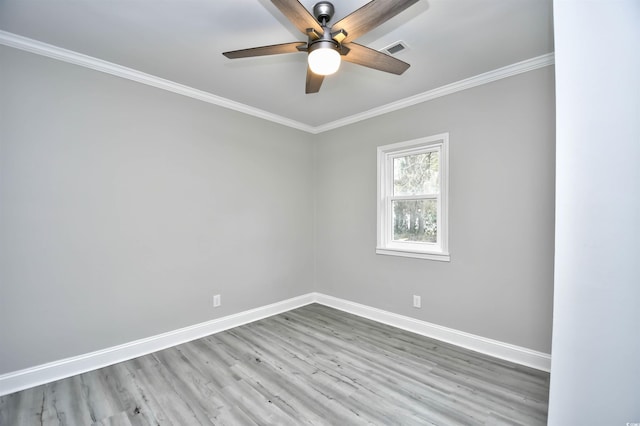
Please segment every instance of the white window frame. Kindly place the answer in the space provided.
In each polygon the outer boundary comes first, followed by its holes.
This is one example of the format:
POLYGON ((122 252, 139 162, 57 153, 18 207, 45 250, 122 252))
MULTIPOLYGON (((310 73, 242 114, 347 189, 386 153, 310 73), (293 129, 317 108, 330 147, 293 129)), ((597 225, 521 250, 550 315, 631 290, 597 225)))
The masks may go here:
POLYGON ((378 175, 377 192, 378 196, 377 215, 377 241, 376 254, 391 255, 442 261, 450 261, 448 238, 448 210, 449 182, 449 133, 444 133, 436 135, 377 147, 378 175), (438 151, 439 155, 440 193, 405 197, 393 195, 393 162, 394 158, 434 151, 438 151), (393 220, 392 201, 400 199, 417 199, 415 198, 432 199, 437 199, 437 243, 421 242, 393 241, 392 235, 393 229, 393 220))

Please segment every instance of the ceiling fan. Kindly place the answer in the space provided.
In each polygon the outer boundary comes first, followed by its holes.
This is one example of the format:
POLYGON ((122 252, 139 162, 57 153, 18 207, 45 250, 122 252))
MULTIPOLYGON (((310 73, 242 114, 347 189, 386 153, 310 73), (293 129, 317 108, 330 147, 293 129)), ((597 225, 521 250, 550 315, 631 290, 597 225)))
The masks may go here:
POLYGON ((316 93, 320 90, 324 77, 337 71, 340 65, 341 58, 348 62, 399 75, 408 69, 410 65, 389 55, 353 42, 357 38, 370 31, 403 11, 419 0, 373 0, 332 25, 328 25, 334 13, 334 5, 327 1, 320 1, 313 7, 313 15, 297 0, 271 0, 274 5, 309 39, 305 42, 293 42, 224 52, 223 55, 231 59, 268 55, 302 52, 308 52, 308 63, 306 81, 306 93, 316 93))

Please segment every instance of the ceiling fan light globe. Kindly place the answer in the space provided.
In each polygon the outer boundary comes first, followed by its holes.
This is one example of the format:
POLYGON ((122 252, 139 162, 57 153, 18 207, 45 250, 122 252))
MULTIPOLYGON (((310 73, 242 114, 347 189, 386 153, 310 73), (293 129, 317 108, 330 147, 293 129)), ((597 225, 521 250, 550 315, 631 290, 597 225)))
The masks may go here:
POLYGON ((340 55, 338 51, 332 48, 319 48, 310 52, 308 56, 308 64, 312 72, 319 75, 330 75, 334 73, 339 69, 341 61, 340 55))

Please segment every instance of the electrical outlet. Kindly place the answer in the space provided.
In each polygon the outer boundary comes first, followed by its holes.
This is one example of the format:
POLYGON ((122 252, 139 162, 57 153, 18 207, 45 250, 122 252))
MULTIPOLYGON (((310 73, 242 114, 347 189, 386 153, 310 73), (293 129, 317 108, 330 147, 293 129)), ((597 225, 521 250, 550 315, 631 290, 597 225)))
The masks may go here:
POLYGON ((417 308, 421 308, 421 296, 417 295, 414 295, 413 298, 413 307, 417 308))
POLYGON ((219 307, 221 304, 221 296, 218 294, 213 296, 213 307, 219 307))

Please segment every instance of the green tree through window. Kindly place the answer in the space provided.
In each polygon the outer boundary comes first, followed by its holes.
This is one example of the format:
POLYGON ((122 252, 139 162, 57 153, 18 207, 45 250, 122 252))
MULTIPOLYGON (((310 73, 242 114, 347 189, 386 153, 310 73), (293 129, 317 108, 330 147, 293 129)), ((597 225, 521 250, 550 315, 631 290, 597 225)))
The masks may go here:
MULTIPOLYGON (((393 166, 394 180, 393 191, 395 196, 404 196, 423 195, 436 197, 439 192, 439 157, 438 152, 427 152, 425 153, 394 158, 393 166)), ((393 241, 415 241, 437 243, 437 199, 405 199, 393 201, 393 241)))

